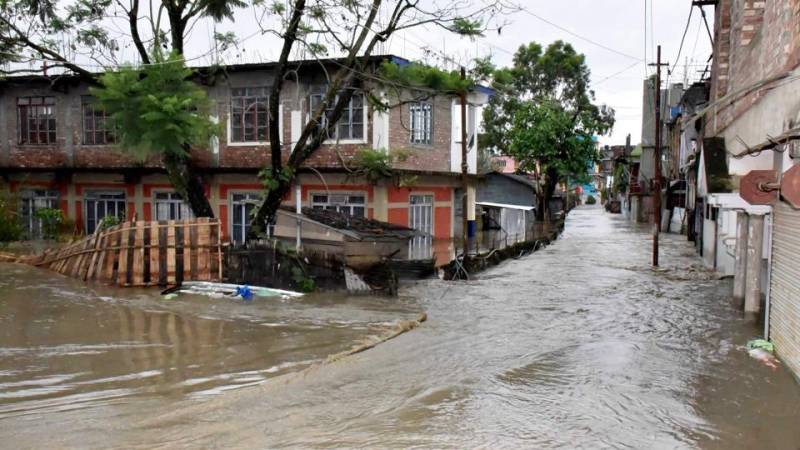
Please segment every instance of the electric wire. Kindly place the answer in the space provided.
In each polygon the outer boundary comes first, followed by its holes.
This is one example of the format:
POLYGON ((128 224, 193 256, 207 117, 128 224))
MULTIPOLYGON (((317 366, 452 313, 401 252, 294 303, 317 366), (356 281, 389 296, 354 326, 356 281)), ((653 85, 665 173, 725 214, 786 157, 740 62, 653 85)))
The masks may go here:
POLYGON ((680 58, 687 33, 689 29, 691 22, 692 16, 694 9, 694 5, 690 5, 690 10, 686 24, 680 43, 678 52, 676 57, 671 68, 670 68, 668 72, 668 76, 673 72, 680 58))

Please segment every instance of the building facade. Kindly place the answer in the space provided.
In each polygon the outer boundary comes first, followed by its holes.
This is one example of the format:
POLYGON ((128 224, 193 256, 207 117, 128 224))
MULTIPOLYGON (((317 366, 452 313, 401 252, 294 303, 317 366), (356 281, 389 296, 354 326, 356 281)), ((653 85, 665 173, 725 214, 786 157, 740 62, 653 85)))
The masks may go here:
MULTIPOLYGON (((76 77, 62 75, 47 77, 11 77, 0 80, 0 172, 5 183, 20 197, 21 213, 28 235, 35 238, 38 232, 35 213, 38 208, 57 207, 73 222, 77 231, 91 234, 105 216, 113 215, 122 219, 169 220, 191 217, 191 209, 176 195, 158 161, 134 161, 115 145, 114 134, 103 111, 94 107, 88 84, 76 77)), ((455 188, 460 186, 461 156, 460 105, 458 97, 442 94, 415 101, 396 101, 409 93, 390 93, 372 85, 354 96, 331 137, 307 161, 285 203, 294 207, 299 196, 301 206, 333 210, 411 227, 426 232, 432 240, 449 240, 453 236, 455 188), (349 175, 355 157, 362 148, 390 152, 396 176, 373 184, 349 175), (381 95, 393 106, 388 111, 372 107, 367 95, 381 95)), ((203 176, 206 192, 216 216, 223 220, 225 238, 241 243, 247 233, 250 212, 264 191, 257 172, 270 164, 267 122, 269 95, 275 65, 267 63, 230 66, 217 70, 199 68, 197 82, 206 90, 214 106, 214 119, 220 123, 220 133, 206 148, 193 151, 193 161, 203 176)), ((295 62, 296 77, 285 82, 279 106, 284 158, 288 154, 325 90, 325 72, 332 73, 338 68, 336 60, 295 62)), ((470 174, 475 174, 477 162, 475 131, 478 106, 488 99, 488 91, 476 90, 469 95, 467 132, 470 145, 467 157, 470 174)), ((375 64, 387 60, 403 65, 409 62, 393 56, 373 57, 375 64)))
MULTIPOLYGON (((800 116, 800 0, 755 1, 717 0, 715 7, 714 52, 709 104, 702 115, 702 138, 700 151, 706 153, 706 161, 713 150, 715 166, 724 168, 727 176, 704 182, 708 190, 707 219, 715 219, 719 230, 722 215, 726 213, 728 240, 734 243, 734 297, 743 300, 745 311, 762 315, 765 321, 765 336, 774 341, 777 353, 796 374, 800 374, 800 268, 800 204, 789 202, 793 194, 792 183, 783 183, 795 173, 800 160, 798 149, 800 116), (747 181, 757 170, 770 171, 774 186, 781 185, 768 202, 753 200, 752 192, 764 192, 764 186, 747 181), (727 189, 733 190, 732 194, 716 194, 727 189), (750 200, 742 203, 742 196, 750 200)), ((727 251, 725 247, 717 245, 716 252, 727 251)))

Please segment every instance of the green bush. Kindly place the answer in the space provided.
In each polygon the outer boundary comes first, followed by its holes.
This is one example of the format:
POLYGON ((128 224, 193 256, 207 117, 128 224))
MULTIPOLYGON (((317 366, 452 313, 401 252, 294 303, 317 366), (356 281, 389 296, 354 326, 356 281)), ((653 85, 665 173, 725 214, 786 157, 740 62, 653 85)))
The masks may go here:
POLYGON ((23 228, 19 220, 18 209, 18 202, 16 196, 0 185, 0 242, 4 242, 13 241, 21 239, 23 232, 23 228))
POLYGON ((42 239, 56 239, 58 235, 61 225, 64 221, 64 217, 63 213, 60 209, 52 208, 42 208, 36 210, 35 215, 41 222, 42 239))
POLYGON ((597 201, 595 197, 590 195, 590 196, 587 197, 586 202, 587 205, 593 205, 597 203, 597 201))
POLYGON ((98 227, 102 230, 115 226, 121 223, 121 221, 119 217, 112 215, 104 216, 98 227))

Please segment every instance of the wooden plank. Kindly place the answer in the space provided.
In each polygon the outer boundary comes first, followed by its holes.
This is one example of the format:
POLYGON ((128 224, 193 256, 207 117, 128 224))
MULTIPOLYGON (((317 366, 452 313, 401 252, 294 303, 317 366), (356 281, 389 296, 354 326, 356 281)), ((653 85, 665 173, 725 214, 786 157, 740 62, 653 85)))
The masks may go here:
POLYGON ((142 275, 143 281, 143 285, 146 286, 150 285, 150 247, 152 226, 152 222, 145 222, 145 226, 143 228, 143 241, 141 247, 143 252, 142 275))
MULTIPOLYGON (((117 251, 117 269, 114 278, 113 283, 123 287, 127 283, 128 265, 128 250, 127 245, 125 245, 117 251)), ((120 244, 124 244, 128 244, 128 238, 131 229, 131 225, 128 221, 123 226, 123 232, 119 234, 120 244)))
POLYGON ((113 228, 110 238, 116 248, 113 248, 109 254, 108 262, 109 261, 108 283, 117 284, 117 279, 119 275, 119 255, 120 251, 119 247, 122 242, 122 229, 128 226, 124 223, 121 223, 113 228))
POLYGON ((159 223, 158 235, 159 251, 159 267, 158 284, 161 286, 166 286, 168 282, 167 267, 167 251, 166 247, 167 243, 167 223, 161 220, 159 223))
POLYGON ((184 255, 188 257, 189 264, 188 271, 185 272, 185 279, 192 280, 198 280, 198 252, 201 250, 197 248, 198 240, 198 226, 193 226, 188 229, 189 233, 188 234, 186 243, 189 250, 187 254, 186 250, 184 255))
POLYGON ((152 285, 157 285, 159 281, 159 258, 160 252, 158 239, 159 237, 159 231, 158 222, 151 222, 149 240, 150 244, 149 253, 149 261, 150 259, 149 268, 149 283, 152 285))
POLYGON ((209 225, 210 240, 209 244, 212 246, 209 250, 210 267, 209 274, 212 279, 217 279, 216 275, 219 269, 219 264, 217 254, 217 249, 214 247, 217 245, 219 238, 219 229, 216 222, 209 225))
POLYGON ((134 237, 134 248, 131 250, 133 262, 131 281, 132 286, 144 286, 144 228, 146 224, 144 221, 137 221, 135 226, 134 237))
POLYGON ((210 243, 211 235, 209 220, 208 218, 199 218, 200 224, 198 228, 198 239, 197 243, 198 249, 198 280, 207 281, 211 279, 210 266, 210 258, 211 250, 207 247, 210 243))
POLYGON ((60 259, 51 267, 59 273, 61 269, 66 262, 64 257, 66 254, 66 246, 61 248, 57 251, 56 257, 60 259))
POLYGON ((96 255, 96 259, 93 263, 93 267, 91 267, 91 271, 88 278, 91 280, 96 280, 99 276, 101 279, 104 272, 102 270, 104 266, 106 250, 105 249, 108 239, 106 234, 101 232, 99 234, 97 246, 98 250, 95 255, 96 255))
POLYGON ((180 227, 176 227, 175 230, 175 282, 179 285, 184 281, 184 269, 185 265, 184 252, 184 236, 186 233, 186 228, 180 227))
POLYGON ((67 270, 68 270, 70 261, 69 256, 71 252, 72 245, 68 245, 63 248, 62 251, 63 260, 58 269, 59 273, 66 274, 67 270))
POLYGON ((122 283, 123 281, 125 286, 131 286, 133 283, 133 274, 134 250, 136 230, 135 220, 131 222, 127 233, 123 235, 123 250, 127 261, 126 270, 123 274, 122 283), (127 245, 124 244, 127 241, 127 245))
POLYGON ((222 240, 221 221, 217 219, 217 239, 216 243, 217 247, 218 265, 218 269, 217 278, 220 282, 223 278, 223 268, 222 240))
POLYGON ((85 280, 85 276, 89 265, 91 262, 92 256, 94 253, 95 241, 97 237, 97 234, 92 234, 87 240, 86 244, 84 247, 84 253, 82 258, 82 262, 79 265, 77 276, 80 280, 85 280))
POLYGON ((94 232, 89 240, 87 247, 87 252, 85 258, 78 275, 82 281, 86 281, 88 273, 92 263, 95 258, 97 241, 100 235, 94 232))
POLYGON ((176 238, 175 234, 176 232, 175 221, 173 220, 168 221, 167 234, 167 256, 166 260, 167 274, 167 285, 175 285, 176 282, 175 269, 176 251, 175 246, 176 238))

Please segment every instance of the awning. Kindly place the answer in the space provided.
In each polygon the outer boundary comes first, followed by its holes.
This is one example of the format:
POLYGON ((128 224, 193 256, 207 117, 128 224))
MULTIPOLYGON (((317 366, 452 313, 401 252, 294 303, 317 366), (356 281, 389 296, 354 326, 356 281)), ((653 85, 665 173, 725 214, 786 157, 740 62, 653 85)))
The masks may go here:
POLYGON ((476 202, 476 205, 491 207, 502 208, 512 209, 519 210, 530 211, 536 209, 532 206, 528 206, 518 205, 507 204, 488 202, 476 202))

